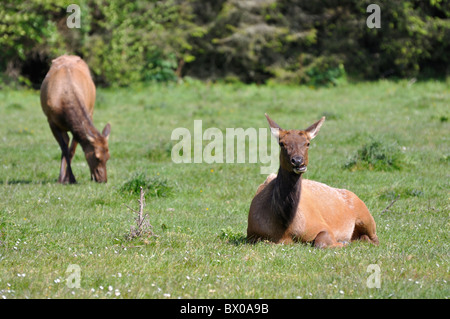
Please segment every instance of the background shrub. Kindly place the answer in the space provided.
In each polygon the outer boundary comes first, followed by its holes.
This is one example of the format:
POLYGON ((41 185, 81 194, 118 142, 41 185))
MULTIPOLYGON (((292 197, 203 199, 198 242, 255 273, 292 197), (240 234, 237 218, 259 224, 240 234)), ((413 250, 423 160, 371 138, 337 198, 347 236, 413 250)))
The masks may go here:
POLYGON ((171 195, 173 191, 173 187, 169 184, 167 180, 159 177, 154 177, 150 178, 145 175, 145 173, 139 172, 133 175, 128 181, 124 183, 120 189, 121 192, 127 194, 140 194, 140 187, 142 187, 144 191, 146 196, 161 197, 166 197, 171 195))
POLYGON ((374 79, 390 77, 436 77, 447 76, 449 72, 450 30, 450 2, 441 0, 424 1, 418 0, 378 2, 381 9, 381 28, 368 29, 366 7, 373 2, 368 0, 328 1, 288 0, 241 1, 233 0, 189 0, 139 1, 113 0, 80 0, 81 16, 81 29, 69 29, 66 24, 68 0, 26 0, 20 1, 4 0, 0 9, 0 77, 3 82, 17 82, 38 88, 53 58, 64 53, 81 55, 88 63, 97 84, 105 86, 126 86, 139 81, 173 81, 186 75, 204 80, 235 79, 247 83, 263 83, 268 80, 317 86, 337 85, 340 79, 349 76, 356 79, 374 79))
POLYGON ((405 166, 404 156, 396 144, 388 144, 384 142, 376 140, 372 140, 358 149, 356 154, 352 157, 344 164, 344 168, 351 170, 360 170, 364 169, 380 171, 399 170, 405 166))

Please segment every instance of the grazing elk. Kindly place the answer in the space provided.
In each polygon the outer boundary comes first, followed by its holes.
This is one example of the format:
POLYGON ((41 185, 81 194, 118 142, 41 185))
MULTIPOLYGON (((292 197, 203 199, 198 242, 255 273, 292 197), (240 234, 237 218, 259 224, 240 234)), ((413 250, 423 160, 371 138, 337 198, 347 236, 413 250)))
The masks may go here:
POLYGON ((96 89, 91 77, 87 64, 78 56, 63 55, 53 60, 51 67, 44 80, 41 87, 41 104, 43 111, 47 117, 51 130, 62 151, 60 173, 58 183, 77 183, 71 168, 71 161, 74 155, 78 143, 81 145, 90 169, 91 178, 98 182, 107 182, 106 163, 110 156, 108 146, 108 139, 110 132, 110 123, 106 125, 102 133, 95 128, 92 120, 96 93, 96 89), (69 138, 68 131, 72 132, 72 141, 69 148, 69 138))
POLYGON ((310 142, 317 134, 325 119, 325 116, 305 130, 283 130, 266 114, 272 133, 278 140, 281 148, 280 157, 280 167, 277 175, 271 174, 262 185, 260 185, 251 204, 248 219, 247 239, 251 242, 255 242, 259 240, 267 240, 277 243, 289 243, 297 241, 311 243, 316 247, 342 247, 344 242, 349 242, 353 240, 366 240, 376 245, 379 243, 377 235, 375 222, 365 204, 353 193, 347 190, 333 188, 321 183, 301 178, 302 174, 307 171, 308 159, 308 149, 310 142))

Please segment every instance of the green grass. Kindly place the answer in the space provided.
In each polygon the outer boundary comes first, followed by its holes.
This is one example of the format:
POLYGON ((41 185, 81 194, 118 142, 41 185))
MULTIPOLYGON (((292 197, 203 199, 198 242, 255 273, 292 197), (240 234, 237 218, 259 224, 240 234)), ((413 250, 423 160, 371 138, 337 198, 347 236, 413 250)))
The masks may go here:
POLYGON ((0 296, 4 298, 343 298, 449 298, 449 183, 450 125, 448 121, 450 100, 449 82, 380 82, 351 84, 334 88, 312 89, 306 87, 209 84, 191 82, 180 85, 144 85, 123 89, 99 89, 94 119, 95 126, 101 129, 108 121, 112 125, 107 185, 92 182, 82 150, 78 149, 72 165, 78 185, 57 185, 60 152, 41 110, 38 91, 0 91, 0 296), (267 128, 265 112, 284 128, 305 128, 325 114, 329 117, 310 147, 308 178, 353 191, 367 204, 376 221, 380 245, 376 247, 362 243, 354 243, 342 249, 320 250, 307 245, 247 244, 245 240, 249 205, 258 185, 264 181, 259 164, 176 164, 171 162, 171 132, 178 127, 187 127, 192 133, 194 119, 203 119, 203 128, 267 128), (399 151, 399 169, 373 169, 362 161, 356 169, 344 169, 346 163, 373 141, 379 141, 382 152, 399 151), (157 237, 129 240, 125 239, 136 216, 125 205, 138 209, 139 185, 147 188, 145 211, 157 237), (80 289, 66 286, 67 269, 73 263, 81 268, 80 289), (368 288, 366 282, 371 273, 367 272, 369 264, 378 264, 381 270, 381 288, 368 288), (381 211, 399 195, 398 201, 386 212, 381 211))

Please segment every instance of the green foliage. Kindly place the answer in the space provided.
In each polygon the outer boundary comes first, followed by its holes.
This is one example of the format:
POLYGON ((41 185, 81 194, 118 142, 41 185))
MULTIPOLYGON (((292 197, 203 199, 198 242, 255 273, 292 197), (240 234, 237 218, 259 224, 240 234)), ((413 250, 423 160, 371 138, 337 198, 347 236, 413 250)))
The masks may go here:
POLYGON ((58 1, 53 1, 53 7, 50 3, 39 12, 37 12, 32 9, 38 7, 40 1, 22 1, 20 2, 8 0, 3 2, 0 11, 0 44, 2 48, 2 54, 1 63, 6 63, 15 58, 22 60, 26 58, 28 51, 33 50, 34 47, 39 45, 43 47, 46 45, 51 47, 57 44, 59 37, 52 37, 56 30, 56 25, 47 19, 44 13, 51 13, 58 10, 58 1))
POLYGON ((157 197, 166 197, 171 195, 173 191, 173 187, 169 184, 167 180, 162 178, 156 177, 148 178, 145 173, 140 172, 134 174, 128 181, 124 183, 120 189, 121 193, 132 194, 140 194, 140 188, 142 187, 146 195, 157 197))
POLYGON ((185 75, 202 79, 264 83, 268 81, 319 86, 338 85, 348 77, 359 79, 374 79, 390 77, 439 77, 449 75, 450 27, 450 8, 445 1, 384 1, 381 5, 381 28, 368 28, 366 24, 368 0, 330 1, 323 2, 295 0, 236 1, 232 0, 209 1, 191 0, 139 1, 115 0, 84 0, 78 2, 81 9, 81 28, 69 29, 66 24, 68 0, 25 0, 21 1, 4 0, 0 9, 0 81, 5 82, 15 81, 26 86, 39 86, 53 58, 64 53, 81 55, 87 62, 97 83, 104 86, 125 86, 142 81, 173 82, 185 75))
POLYGON ((163 82, 176 81, 177 77, 174 71, 177 67, 177 62, 175 54, 170 54, 165 57, 160 52, 156 51, 151 54, 149 54, 146 60, 147 66, 144 70, 145 71, 142 77, 143 81, 150 81, 163 82))
MULTIPOLYGON (((82 52, 91 68, 97 81, 109 86, 125 86, 135 82, 152 80, 157 81, 176 81, 175 71, 178 65, 175 52, 184 53, 182 45, 171 31, 173 21, 182 19, 180 10, 174 1, 139 1, 131 2, 123 0, 117 0, 106 3, 102 1, 94 1, 95 10, 93 14, 93 21, 98 24, 94 26, 96 33, 88 38, 88 44, 83 48, 82 52)), ((175 33, 182 39, 181 33, 175 33)))
POLYGON ((368 143, 363 145, 357 152, 356 155, 351 158, 344 164, 344 168, 354 171, 364 169, 379 171, 400 170, 404 165, 404 157, 396 145, 388 144, 377 140, 373 140, 368 143))
MULTIPOLYGON (((140 81, 173 81, 177 78, 175 74, 178 64, 178 58, 192 61, 193 57, 187 54, 188 46, 183 35, 187 28, 182 28, 178 32, 173 32, 175 21, 182 20, 183 13, 176 1, 138 1, 132 2, 121 0, 105 2, 100 0, 84 1, 79 2, 81 10, 81 28, 68 28, 65 21, 69 15, 65 10, 71 1, 53 0, 44 3, 34 0, 10 1, 0 8, 0 45, 3 49, 0 53, 0 74, 5 74, 4 80, 12 79, 19 80, 22 74, 29 77, 30 73, 34 73, 38 63, 46 65, 41 72, 40 79, 31 80, 41 82, 52 59, 62 54, 76 54, 82 56, 91 68, 96 83, 108 86, 124 86, 140 81)), ((183 23, 175 26, 183 27, 183 23)), ((22 82, 27 83, 25 78, 22 82)))
POLYGON ((449 58, 445 51, 449 51, 450 8, 440 2, 394 1, 381 3, 381 29, 371 29, 367 27, 366 20, 369 15, 366 11, 367 6, 373 2, 356 0, 343 2, 330 1, 322 3, 298 0, 284 0, 280 1, 239 2, 225 1, 221 7, 209 7, 215 14, 208 16, 208 27, 203 38, 204 42, 195 44, 194 49, 201 53, 189 67, 190 72, 205 78, 230 76, 230 73, 237 75, 243 82, 264 82, 271 78, 273 82, 285 83, 306 84, 317 86, 336 85, 346 78, 347 74, 355 78, 370 79, 389 77, 435 76, 448 74, 449 58), (209 74, 202 74, 202 65, 208 65, 216 63, 207 69, 209 74))
POLYGON ((393 1, 384 3, 381 7, 382 13, 382 29, 366 29, 361 39, 367 46, 361 47, 358 61, 362 62, 365 77, 374 78, 381 76, 411 77, 421 75, 444 75, 448 74, 449 59, 447 54, 443 54, 442 48, 448 52, 450 23, 450 7, 441 6, 438 2, 393 1))
POLYGON ((328 59, 321 57, 316 59, 312 65, 307 69, 306 74, 308 75, 309 79, 307 83, 317 87, 320 86, 324 86, 337 85, 341 80, 345 79, 346 73, 343 64, 341 63, 337 65, 336 61, 332 59, 328 59))
POLYGON ((236 231, 230 226, 221 229, 218 238, 227 242, 235 245, 239 245, 246 244, 247 240, 246 235, 240 232, 236 231))

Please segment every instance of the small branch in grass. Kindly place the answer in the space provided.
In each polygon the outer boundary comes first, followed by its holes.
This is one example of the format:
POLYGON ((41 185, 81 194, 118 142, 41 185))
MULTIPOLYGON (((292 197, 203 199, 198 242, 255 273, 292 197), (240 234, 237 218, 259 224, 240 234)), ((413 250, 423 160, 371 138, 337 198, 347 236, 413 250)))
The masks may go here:
POLYGON ((126 204, 122 204, 125 206, 130 210, 137 214, 139 213, 139 212, 133 209, 127 205, 126 204))
POLYGON ((388 211, 398 199, 399 199, 400 195, 397 195, 396 198, 394 198, 388 206, 381 212, 382 214, 388 212, 388 211))
POLYGON ((139 237, 150 237, 152 236, 157 237, 157 235, 153 233, 153 227, 146 218, 148 218, 148 214, 144 214, 145 201, 144 192, 142 187, 140 187, 140 199, 138 200, 139 204, 139 211, 137 211, 124 204, 125 206, 136 214, 137 214, 137 218, 135 218, 136 226, 131 226, 130 233, 125 237, 129 240, 139 237))

